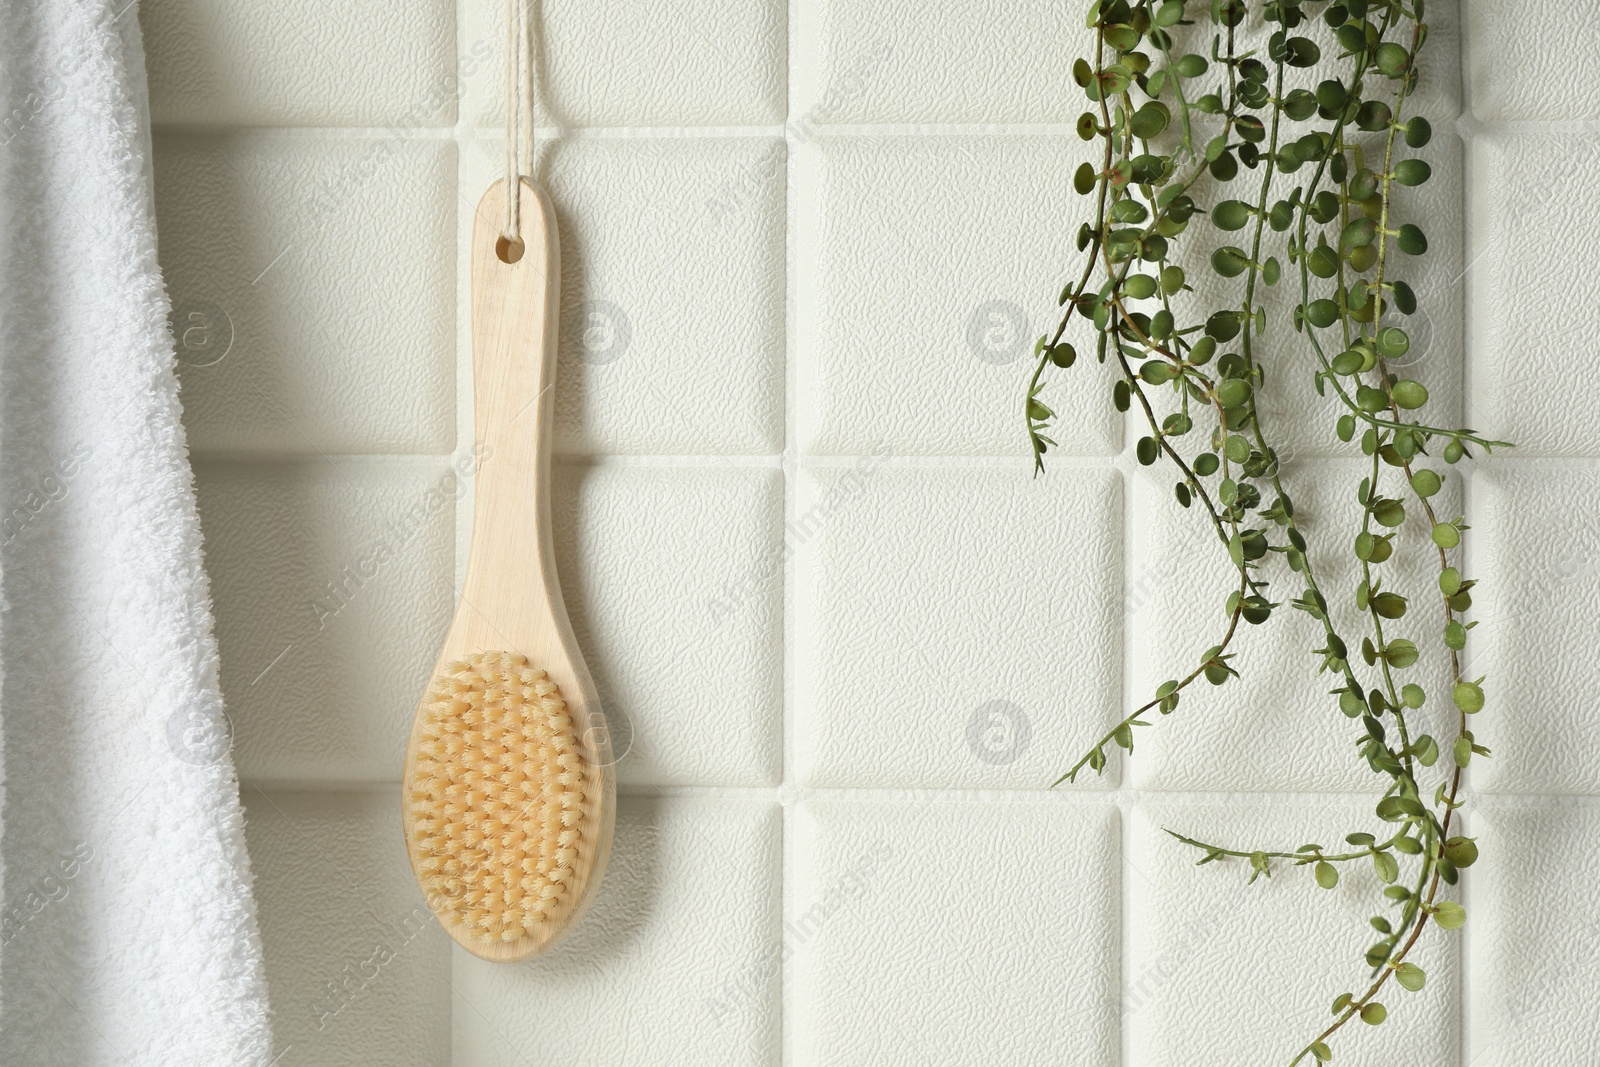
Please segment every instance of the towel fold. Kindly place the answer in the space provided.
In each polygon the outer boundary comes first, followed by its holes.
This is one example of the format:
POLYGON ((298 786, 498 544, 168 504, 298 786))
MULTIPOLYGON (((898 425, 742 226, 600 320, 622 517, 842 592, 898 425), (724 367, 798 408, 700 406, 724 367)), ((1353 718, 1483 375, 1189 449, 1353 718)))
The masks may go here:
POLYGON ((218 692, 216 651, 190 470, 180 418, 167 301, 157 265, 142 54, 134 5, 126 0, 2 0, 0 56, 0 485, 5 509, 0 518, 0 708, 4 740, 4 910, 0 917, 0 1063, 32 1066, 113 1064, 263 1067, 271 1061, 267 1001, 228 727, 218 692))

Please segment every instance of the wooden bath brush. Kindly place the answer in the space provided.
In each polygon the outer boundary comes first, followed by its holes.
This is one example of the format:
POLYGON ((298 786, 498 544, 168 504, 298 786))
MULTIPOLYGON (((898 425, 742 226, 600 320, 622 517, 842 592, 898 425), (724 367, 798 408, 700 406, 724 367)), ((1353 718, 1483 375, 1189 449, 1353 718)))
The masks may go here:
POLYGON ((519 241, 503 237, 506 181, 497 182, 483 195, 474 218, 472 254, 472 336, 476 433, 481 451, 469 559, 457 611, 413 723, 404 772, 404 826, 410 862, 430 906, 455 942, 487 961, 515 962, 547 950, 581 917, 602 878, 614 826, 614 789, 609 740, 593 684, 575 642, 558 586, 551 531, 549 442, 557 336, 559 253, 553 213, 545 193, 519 177, 519 241))

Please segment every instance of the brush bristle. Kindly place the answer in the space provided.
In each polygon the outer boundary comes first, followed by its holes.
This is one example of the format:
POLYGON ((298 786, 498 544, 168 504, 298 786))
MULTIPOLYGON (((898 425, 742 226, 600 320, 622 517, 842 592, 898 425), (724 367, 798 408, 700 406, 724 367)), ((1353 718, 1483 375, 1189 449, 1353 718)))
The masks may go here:
POLYGON ((407 783, 412 821, 412 850, 429 904, 445 922, 465 926, 474 938, 507 943, 532 933, 569 903, 581 839, 585 774, 581 749, 559 688, 518 654, 490 651, 450 663, 430 687, 422 712, 421 737, 407 783))

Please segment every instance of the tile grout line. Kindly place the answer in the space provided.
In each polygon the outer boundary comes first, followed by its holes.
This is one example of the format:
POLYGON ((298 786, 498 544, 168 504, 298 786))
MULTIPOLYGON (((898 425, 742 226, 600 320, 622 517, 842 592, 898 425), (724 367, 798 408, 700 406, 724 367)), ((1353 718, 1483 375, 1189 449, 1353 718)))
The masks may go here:
MULTIPOLYGON (((269 140, 391 140, 399 136, 409 140, 466 143, 475 139, 493 141, 503 138, 503 129, 493 125, 477 126, 461 120, 451 126, 243 125, 225 123, 157 122, 151 128, 156 137, 224 138, 269 140)), ((964 138, 1051 139, 1073 146, 1080 140, 1072 123, 909 123, 817 124, 809 139, 837 141, 887 139, 959 140, 964 138)), ((540 146, 561 142, 590 141, 674 140, 695 141, 760 139, 785 140, 790 132, 784 125, 746 125, 660 126, 537 126, 535 133, 540 146)), ((1458 120, 1465 135, 1489 138, 1600 136, 1600 120, 1480 120, 1464 111, 1458 120)))
MULTIPOLYGON (((778 1005, 778 1032, 776 1036, 776 1063, 789 1065, 794 1039, 792 961, 783 959, 784 927, 799 906, 793 898, 799 880, 795 869, 795 806, 788 800, 794 786, 795 746, 795 694, 797 690, 797 642, 795 638, 795 600, 798 588, 797 553, 785 552, 790 523, 795 522, 798 510, 797 491, 798 467, 795 458, 796 416, 798 409, 798 372, 795 357, 795 278, 799 274, 795 242, 795 157, 786 139, 784 146, 784 442, 781 459, 784 496, 781 527, 778 532, 778 550, 782 563, 782 604, 779 616, 782 683, 779 693, 779 745, 782 751, 778 790, 778 930, 779 964, 772 981, 779 983, 773 999, 778 1005)), ((789 123, 790 93, 794 84, 794 13, 791 2, 787 7, 784 28, 784 127, 789 123)))
MULTIPOLYGON (((799 581, 797 554, 785 551, 790 523, 798 518, 797 418, 799 405, 797 345, 796 282, 799 275, 795 220, 798 207, 794 178, 795 154, 784 136, 784 360, 783 505, 777 550, 782 554, 781 662, 782 680, 780 703, 781 767, 778 795, 781 834, 777 884, 779 965, 775 973, 777 1010, 776 1061, 780 1066, 794 1062, 796 1041, 793 1006, 796 991, 792 981, 795 964, 783 959, 784 928, 799 906, 793 898, 800 880, 793 866, 796 843, 794 829, 796 805, 791 802, 798 730, 796 718, 797 672, 796 612, 799 581)), ((799 0, 791 0, 785 7, 783 130, 787 131, 795 82, 794 43, 795 6, 799 0)))
MULTIPOLYGON (((1130 1065, 1132 1021, 1124 1007, 1124 989, 1128 971, 1133 930, 1130 885, 1131 858, 1133 851, 1131 812, 1139 801, 1130 786, 1130 769, 1127 759, 1118 759, 1115 795, 1119 821, 1118 894, 1119 899, 1117 972, 1112 993, 1116 1009, 1117 1063, 1122 1067, 1130 1065)), ((1128 609, 1130 576, 1135 573, 1139 547, 1135 538, 1135 487, 1129 474, 1128 415, 1124 412, 1118 423, 1124 448, 1116 465, 1121 485, 1121 524, 1122 571, 1117 587, 1121 594, 1117 608, 1121 655, 1120 683, 1114 717, 1119 719, 1126 714, 1133 690, 1133 635, 1128 609)))
MULTIPOLYGON (((1199 807, 1230 803, 1251 807, 1283 802, 1305 807, 1371 801, 1371 793, 1358 791, 1314 792, 1267 789, 1252 791, 1157 790, 1130 787, 1101 790, 1053 790, 1046 788, 991 789, 960 787, 868 787, 842 786, 664 784, 636 783, 619 785, 619 797, 666 799, 742 801, 757 804, 801 804, 816 800, 859 800, 865 803, 946 804, 983 803, 1056 806, 1065 809, 1118 806, 1119 794, 1124 794, 1130 809, 1149 804, 1177 807, 1199 807)), ((401 780, 365 781, 350 779, 307 780, 247 776, 240 778, 241 788, 255 788, 271 794, 355 794, 392 792, 401 789, 401 780)), ((1600 793, 1519 793, 1476 791, 1475 796, 1491 808, 1507 810, 1533 809, 1558 803, 1600 812, 1600 793)))
MULTIPOLYGON (((453 98, 455 113, 450 138, 455 150, 454 170, 455 195, 450 202, 455 215, 455 273, 454 337, 456 361, 455 388, 456 445, 453 459, 476 453, 476 431, 471 384, 470 320, 463 323, 463 307, 470 313, 471 215, 463 217, 461 188, 469 134, 464 130, 463 101, 465 86, 458 82, 453 98), (463 230, 468 234, 468 247, 463 247, 463 230)), ((476 467, 464 493, 454 502, 454 551, 452 583, 452 614, 465 579, 467 554, 470 549, 471 521, 477 488, 476 467)), ((457 949, 451 945, 448 958, 448 989, 443 1014, 448 1043, 448 1063, 455 1064, 457 1043, 456 1018, 457 949)), ((468 0, 455 0, 453 63, 459 64, 466 47, 462 38, 468 0)))

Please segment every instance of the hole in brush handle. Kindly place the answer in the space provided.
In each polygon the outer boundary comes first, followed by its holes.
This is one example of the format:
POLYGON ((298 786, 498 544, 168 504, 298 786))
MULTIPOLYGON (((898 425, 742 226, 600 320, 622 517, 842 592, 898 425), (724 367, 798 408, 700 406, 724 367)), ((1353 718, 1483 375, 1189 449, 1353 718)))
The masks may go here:
POLYGON ((519 238, 509 238, 502 235, 497 240, 495 246, 495 253, 498 259, 507 264, 515 264, 523 257, 526 247, 524 242, 519 238))

